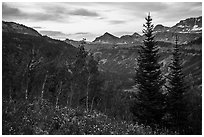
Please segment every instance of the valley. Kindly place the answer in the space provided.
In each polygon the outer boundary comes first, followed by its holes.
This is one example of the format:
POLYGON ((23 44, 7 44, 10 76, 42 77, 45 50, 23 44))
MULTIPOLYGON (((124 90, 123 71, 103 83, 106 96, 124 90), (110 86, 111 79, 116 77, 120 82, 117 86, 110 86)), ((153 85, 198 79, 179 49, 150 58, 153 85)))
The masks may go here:
MULTIPOLYGON (((18 23, 2 21, 2 84, 3 116, 4 134, 143 134, 178 134, 177 129, 167 130, 166 127, 171 128, 165 120, 168 120, 168 115, 163 116, 164 122, 160 127, 156 125, 144 125, 138 122, 138 119, 133 116, 132 111, 132 107, 135 101, 135 97, 139 92, 135 82, 136 69, 138 66, 138 61, 139 53, 146 37, 135 32, 131 35, 124 35, 117 37, 108 32, 95 38, 92 42, 83 40, 79 41, 73 40, 68 38, 64 40, 56 40, 48 36, 44 36, 34 29, 18 23)), ((189 122, 191 122, 189 134, 195 133, 200 135, 200 115, 202 95, 202 16, 193 18, 193 17, 182 20, 173 26, 169 27, 159 24, 154 27, 153 32, 155 43, 158 47, 158 52, 159 56, 158 63, 161 69, 161 74, 163 78, 167 78, 170 72, 170 64, 172 61, 175 44, 175 36, 178 36, 178 45, 180 53, 182 70, 184 75, 184 80, 186 87, 186 99, 189 103, 189 109, 196 108, 188 113, 189 122), (194 117, 199 117, 197 121, 193 121, 194 117)), ((162 90, 167 91, 163 85, 162 90)))

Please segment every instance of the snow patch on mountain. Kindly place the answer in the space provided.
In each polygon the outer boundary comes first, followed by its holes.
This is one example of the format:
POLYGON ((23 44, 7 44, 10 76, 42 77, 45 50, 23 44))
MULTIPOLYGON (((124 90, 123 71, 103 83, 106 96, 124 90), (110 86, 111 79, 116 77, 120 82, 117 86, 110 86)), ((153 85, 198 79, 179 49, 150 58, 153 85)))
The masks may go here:
POLYGON ((179 25, 176 27, 185 28, 185 26, 181 25, 179 25))
POLYGON ((199 25, 194 25, 192 29, 192 31, 199 31, 203 29, 197 26, 199 25))

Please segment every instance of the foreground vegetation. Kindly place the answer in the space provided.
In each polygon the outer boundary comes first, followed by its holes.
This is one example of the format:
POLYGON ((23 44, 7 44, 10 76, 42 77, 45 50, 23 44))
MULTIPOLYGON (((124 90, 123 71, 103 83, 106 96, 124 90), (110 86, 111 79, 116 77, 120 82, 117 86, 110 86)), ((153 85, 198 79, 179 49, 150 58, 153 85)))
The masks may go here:
POLYGON ((2 133, 5 135, 46 135, 50 134, 55 135, 63 134, 74 135, 82 135, 86 134, 93 135, 142 135, 164 134, 162 135, 169 134, 176 134, 175 132, 171 132, 167 130, 157 128, 153 131, 150 126, 138 125, 137 123, 133 124, 134 123, 118 120, 113 119, 115 118, 109 118, 108 116, 94 110, 91 112, 87 112, 85 109, 81 108, 72 109, 67 107, 57 108, 45 100, 41 101, 42 100, 35 100, 31 103, 25 102, 13 102, 15 101, 10 102, 3 101, 3 127, 2 133))

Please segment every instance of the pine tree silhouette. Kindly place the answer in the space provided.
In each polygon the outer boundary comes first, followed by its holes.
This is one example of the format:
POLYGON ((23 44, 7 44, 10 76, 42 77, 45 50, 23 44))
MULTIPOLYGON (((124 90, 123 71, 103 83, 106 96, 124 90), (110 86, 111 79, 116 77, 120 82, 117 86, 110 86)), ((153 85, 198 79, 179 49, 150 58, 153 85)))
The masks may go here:
POLYGON ((156 123, 160 123, 164 110, 164 96, 161 89, 164 82, 161 72, 160 68, 160 64, 158 62, 159 57, 158 52, 159 51, 158 46, 155 45, 155 43, 153 33, 152 17, 149 15, 145 18, 147 23, 143 25, 145 29, 144 28, 143 32, 146 37, 144 41, 144 45, 141 46, 139 52, 139 56, 137 59, 137 63, 138 65, 136 69, 136 76, 135 78, 136 84, 138 88, 138 93, 136 93, 136 99, 134 103, 133 108, 132 110, 134 115, 138 118, 140 122, 145 124, 152 125, 152 126, 156 123))
POLYGON ((176 35, 176 43, 174 47, 173 56, 172 60, 169 66, 170 70, 170 72, 168 76, 168 83, 167 87, 168 91, 168 105, 167 109, 171 116, 171 118, 170 120, 172 124, 172 126, 180 130, 180 131, 185 129, 182 129, 186 126, 187 116, 187 106, 184 100, 184 95, 186 91, 186 88, 184 84, 184 76, 182 72, 181 59, 181 55, 179 51, 178 42, 178 38, 176 35))

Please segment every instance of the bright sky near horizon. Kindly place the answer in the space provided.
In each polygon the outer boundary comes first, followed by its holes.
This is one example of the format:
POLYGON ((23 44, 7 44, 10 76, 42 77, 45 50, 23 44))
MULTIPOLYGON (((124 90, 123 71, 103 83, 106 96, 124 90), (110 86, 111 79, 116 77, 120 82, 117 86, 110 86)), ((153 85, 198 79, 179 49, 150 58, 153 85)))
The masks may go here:
POLYGON ((144 19, 147 15, 149 11, 153 19, 153 25, 161 24, 167 26, 173 26, 181 20, 191 17, 195 17, 202 16, 202 2, 163 2, 97 2, 50 2, 52 3, 46 2, 14 2, 2 2, 2 20, 7 21, 11 21, 26 25, 35 29, 42 34, 50 36, 50 37, 63 40, 67 38, 77 40, 81 40, 84 36, 88 41, 93 41, 95 37, 99 36, 107 32, 108 32, 119 37, 126 34, 132 34, 135 32, 141 34, 143 27, 144 19))

